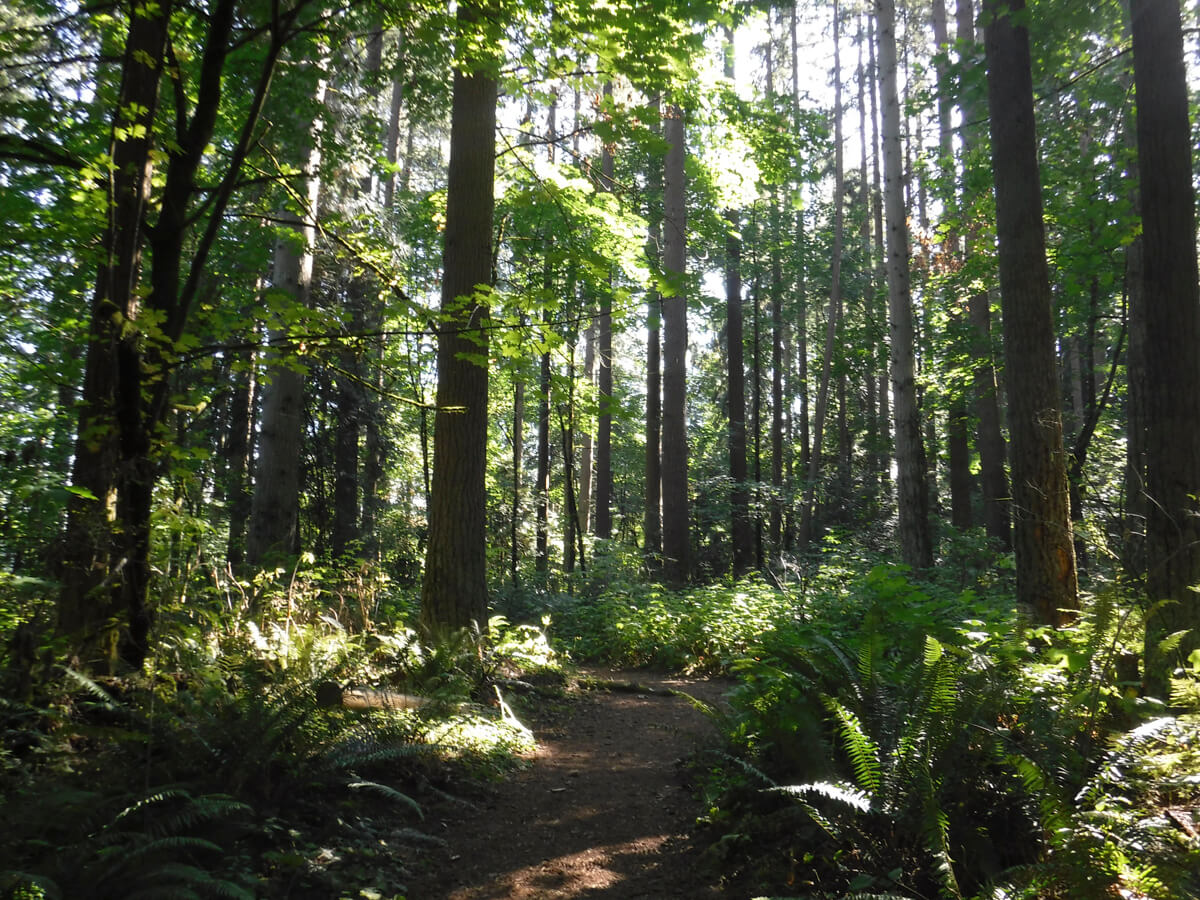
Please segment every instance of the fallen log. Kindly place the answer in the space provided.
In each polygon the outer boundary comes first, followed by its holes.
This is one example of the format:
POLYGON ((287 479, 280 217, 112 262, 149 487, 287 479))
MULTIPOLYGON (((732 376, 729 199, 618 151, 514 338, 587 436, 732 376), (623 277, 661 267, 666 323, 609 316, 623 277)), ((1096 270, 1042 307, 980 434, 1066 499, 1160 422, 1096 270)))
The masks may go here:
POLYGON ((316 698, 319 705, 328 708, 339 707, 358 710, 375 709, 413 709, 421 707, 428 702, 428 698, 403 693, 398 691, 361 688, 344 688, 334 682, 320 682, 316 687, 316 698))

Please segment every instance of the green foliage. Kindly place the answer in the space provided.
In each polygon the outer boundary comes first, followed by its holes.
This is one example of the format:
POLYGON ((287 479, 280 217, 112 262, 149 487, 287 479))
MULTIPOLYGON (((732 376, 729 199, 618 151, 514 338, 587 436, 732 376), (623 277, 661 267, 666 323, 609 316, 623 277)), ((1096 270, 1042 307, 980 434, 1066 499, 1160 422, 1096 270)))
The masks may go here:
POLYGON ((575 658, 631 666, 653 665, 693 672, 721 670, 780 618, 788 614, 790 605, 786 595, 756 578, 733 585, 709 585, 681 594, 658 587, 628 583, 610 584, 598 596, 586 598, 557 597, 548 605, 553 615, 553 633, 560 646, 575 658))
MULTIPOLYGON (((946 896, 1103 897, 1117 888, 1156 898, 1192 896, 1197 846, 1188 804, 1197 798, 1196 720, 1187 716, 1139 720, 1155 709, 1129 693, 1125 645, 1137 643, 1137 621, 1112 590, 1090 601, 1074 627, 1057 632, 1024 627, 991 589, 948 590, 959 578, 952 570, 920 582, 894 566, 875 566, 836 585, 836 558, 831 555, 819 584, 798 595, 776 594, 774 625, 728 666, 738 679, 728 712, 716 714, 730 748, 707 771, 708 820, 722 837, 712 850, 742 877, 764 885, 784 881, 811 886, 805 897, 848 896, 867 891, 910 897, 946 896)), ((717 621, 734 588, 688 596, 697 618, 717 621)), ((633 603, 620 621, 639 623, 648 610, 633 603)))
POLYGON ((543 630, 493 619, 488 641, 468 633, 436 646, 423 645, 412 630, 352 635, 333 618, 311 615, 312 594, 293 591, 290 619, 285 606, 265 618, 209 623, 206 628, 176 626, 149 675, 100 681, 70 670, 59 683, 39 686, 45 709, 6 701, 0 712, 4 740, 0 771, 6 814, 21 825, 0 836, 2 897, 41 890, 49 897, 109 898, 141 896, 246 897, 272 895, 302 887, 323 896, 364 885, 402 891, 405 862, 436 838, 406 827, 385 862, 378 859, 378 819, 420 821, 431 781, 452 766, 472 774, 493 775, 533 748, 532 736, 501 698, 498 708, 484 702, 494 680, 559 669, 543 630), (417 708, 346 708, 328 703, 322 685, 401 687, 421 697, 417 708))

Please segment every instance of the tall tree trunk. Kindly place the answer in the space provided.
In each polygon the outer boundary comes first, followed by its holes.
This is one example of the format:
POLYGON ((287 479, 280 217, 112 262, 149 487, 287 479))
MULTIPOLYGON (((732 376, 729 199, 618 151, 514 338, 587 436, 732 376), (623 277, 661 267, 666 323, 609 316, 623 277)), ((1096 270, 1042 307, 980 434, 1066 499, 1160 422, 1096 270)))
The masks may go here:
MULTIPOLYGON (((545 574, 548 570, 550 470, 551 425, 550 416, 552 381, 551 357, 548 350, 541 354, 540 365, 538 402, 538 418, 537 467, 535 489, 535 571, 545 574)), ((542 326, 544 343, 548 341, 551 321, 549 311, 544 311, 542 326)), ((551 280, 548 246, 545 279, 547 285, 551 280)))
POLYGON ((840 40, 840 8, 838 0, 833 1, 834 94, 834 212, 833 243, 831 255, 831 281, 821 373, 817 393, 812 448, 804 496, 799 538, 801 547, 807 546, 814 537, 815 494, 821 475, 824 435, 828 411, 833 359, 841 300, 841 277, 844 240, 844 169, 840 40))
MULTIPOLYGON (((137 317, 145 219, 149 207, 154 160, 154 126, 172 3, 166 2, 143 14, 130 8, 120 87, 110 135, 110 150, 113 164, 102 259, 92 299, 82 401, 72 474, 73 492, 69 505, 58 621, 59 632, 71 636, 82 664, 99 669, 110 668, 117 662, 119 633, 109 623, 125 618, 121 595, 122 567, 112 565, 120 559, 120 541, 113 527, 120 517, 118 489, 122 448, 118 411, 123 323, 137 317)), ((125 623, 139 633, 132 642, 144 646, 149 623, 143 610, 132 610, 138 621, 125 623)))
MULTIPOLYGON (((802 472, 807 472, 810 460, 808 342, 807 329, 807 269, 805 258, 806 247, 803 202, 798 202, 795 216, 796 256, 799 270, 797 287, 798 301, 795 323, 796 333, 797 381, 799 396, 798 460, 802 472)), ((791 105, 794 131, 799 134, 801 129, 799 75, 799 54, 796 4, 789 5, 789 26, 791 50, 791 105)))
MULTIPOLYGON (((420 621, 431 633, 485 624, 487 608, 486 559, 486 466, 488 378, 488 290, 492 277, 492 244, 497 81, 482 67, 476 71, 456 70, 454 76, 443 261, 442 326, 438 335, 438 371, 431 501, 420 621)), ((474 27, 485 15, 478 7, 460 4, 457 15, 460 27, 474 27)))
POLYGON ((1018 599, 1032 606, 1040 622, 1059 626, 1069 619, 1069 611, 1078 608, 1077 583, 1069 510, 1055 351, 1055 340, 1046 257, 1040 177, 1038 166, 1028 32, 1012 20, 1024 12, 1024 0, 985 0, 983 5, 993 166, 996 198, 996 218, 1012 460, 1014 536, 1018 599))
MULTIPOLYGON (((645 499, 643 522, 644 541, 643 558, 648 571, 653 575, 661 571, 663 550, 662 533, 661 429, 662 425, 661 358, 661 334, 662 300, 658 290, 651 289, 647 297, 647 375, 645 453, 644 477, 645 499)), ((660 268, 661 261, 662 205, 660 199, 662 180, 662 170, 651 161, 652 170, 649 177, 652 197, 648 201, 648 226, 646 256, 653 269, 660 268)))
MULTIPOLYGON (((769 507, 769 540, 773 561, 781 560, 783 520, 783 349, 783 285, 781 251, 781 223, 780 200, 777 188, 772 188, 769 200, 770 208, 769 215, 770 243, 769 247, 771 331, 771 427, 770 432, 772 488, 769 507)), ((769 104, 775 104, 775 69, 773 13, 769 10, 766 52, 766 92, 769 104)))
POLYGON ((89 347, 89 370, 84 389, 100 389, 86 398, 80 433, 85 459, 77 461, 77 471, 86 482, 96 456, 116 447, 115 466, 102 494, 95 494, 106 513, 70 535, 73 560, 68 560, 59 626, 76 638, 85 665, 113 663, 113 649, 134 669, 141 666, 149 649, 152 491, 161 471, 154 449, 157 431, 166 421, 171 393, 172 347, 184 336, 188 315, 256 129, 278 54, 290 33, 290 21, 274 20, 247 110, 218 182, 200 210, 193 208, 197 176, 218 119, 235 16, 234 0, 219 0, 210 8, 196 78, 179 89, 189 94, 192 110, 177 110, 174 133, 165 144, 166 172, 156 193, 157 220, 151 225, 145 220, 158 82, 161 77, 170 4, 133 12, 114 128, 113 204, 106 239, 108 258, 101 268, 97 297, 101 322, 94 318, 89 347), (149 285, 137 284, 143 240, 152 247, 149 285), (96 565, 95 548, 112 536, 109 568, 96 565), (126 626, 119 645, 113 639, 113 614, 123 615, 126 626), (88 416, 107 407, 109 422, 92 422, 88 416), (140 320, 144 308, 154 327, 148 335, 140 320), (187 267, 183 262, 185 249, 192 251, 187 267), (89 608, 78 616, 80 603, 89 608))
MULTIPOLYGON (((935 65, 938 89, 939 159, 938 168, 942 202, 953 218, 960 218, 955 178, 956 174, 953 139, 953 106, 948 54, 952 51, 945 0, 934 0, 930 11, 936 47, 935 65)), ((949 405, 947 427, 948 472, 951 500, 951 521, 954 526, 961 529, 969 528, 973 525, 969 440, 969 415, 964 388, 954 386, 949 405)), ((955 262, 960 260, 960 240, 956 229, 945 236, 942 253, 955 262)), ((954 320, 962 318, 962 305, 955 300, 949 304, 954 320)))
MULTIPOLYGON (((1012 548, 1009 508, 1010 489, 1006 468, 1007 454, 1001 419, 1000 388, 995 370, 991 326, 991 299, 987 290, 974 292, 968 299, 968 317, 972 328, 973 338, 970 356, 973 362, 972 385, 973 403, 978 425, 976 447, 980 461, 980 484, 983 500, 984 525, 987 534, 1007 550, 1012 548)), ((974 103, 964 103, 963 116, 968 124, 962 131, 962 178, 965 208, 971 201, 966 194, 968 160, 977 142, 977 124, 986 118, 986 111, 974 103)), ((957 40, 965 48, 976 42, 976 28, 972 0, 959 0, 956 15, 957 40)), ((966 236, 966 251, 969 256, 982 252, 978 226, 972 225, 966 236)))
MULTIPOLYGON (((343 337, 345 344, 339 354, 339 364, 335 379, 334 510, 330 549, 334 560, 341 560, 349 553, 359 549, 356 545, 360 539, 359 470, 363 370, 361 350, 355 338, 343 337)), ((351 308, 351 331, 361 333, 364 327, 364 308, 368 284, 361 278, 352 279, 347 289, 347 301, 351 308)))
POLYGON ((254 412, 256 403, 257 387, 252 352, 240 351, 233 356, 233 387, 230 399, 229 433, 226 439, 225 456, 227 464, 226 481, 226 498, 229 515, 229 531, 227 543, 227 561, 234 571, 240 570, 245 560, 246 540, 246 528, 250 515, 252 462, 254 458, 253 433, 254 412))
MULTIPOLYGON (((880 117, 878 108, 879 74, 876 50, 876 24, 874 16, 868 16, 868 66, 874 77, 869 79, 872 155, 873 159, 871 197, 874 244, 874 283, 876 294, 870 299, 878 321, 887 322, 886 286, 887 278, 887 260, 883 222, 883 207, 881 144, 879 130, 880 117)), ((878 436, 876 467, 881 479, 881 494, 890 495, 892 453, 893 444, 890 405, 890 352, 885 338, 877 358, 878 436)))
MULTIPOLYGON (((731 483, 731 531, 732 569, 735 579, 745 574, 753 567, 753 536, 750 512, 750 499, 747 481, 746 405, 741 256, 742 246, 738 211, 729 208, 724 214, 727 225, 725 245, 726 331, 727 365, 727 400, 729 461, 731 483)), ((733 28, 725 27, 724 76, 732 85, 735 77, 735 48, 733 28)))
MULTIPOLYGON (((868 161, 875 148, 868 149, 869 131, 867 123, 868 106, 866 97, 868 76, 864 62, 864 47, 867 37, 862 13, 858 16, 856 42, 858 46, 856 72, 858 95, 860 149, 859 180, 862 191, 862 205, 861 251, 865 269, 865 281, 863 301, 868 327, 874 332, 878 327, 874 300, 876 293, 872 236, 872 213, 868 161)), ((879 491, 879 473, 876 465, 880 438, 877 405, 877 377, 873 359, 867 364, 865 376, 864 431, 865 457, 864 461, 863 490, 866 510, 871 517, 876 515, 879 491)))
POLYGON ((747 480, 744 339, 741 278, 741 240, 737 233, 738 217, 736 211, 726 211, 729 230, 726 236, 725 252, 728 366, 727 379, 732 522, 732 563, 734 577, 741 577, 753 567, 753 537, 747 480))
POLYGON ((752 390, 751 429, 753 444, 754 519, 754 551, 756 568, 760 570, 765 568, 763 523, 762 437, 762 350, 761 327, 761 264, 757 251, 762 239, 761 229, 757 227, 756 218, 752 218, 753 247, 755 248, 751 297, 752 321, 752 390))
POLYGON ((512 454, 513 484, 511 502, 510 535, 510 577, 514 591, 520 587, 519 575, 520 549, 519 541, 522 499, 521 486, 523 470, 524 446, 525 388, 524 380, 518 372, 514 386, 512 440, 512 454))
POLYGON ((904 198, 896 51, 894 0, 876 0, 878 27, 879 80, 881 93, 884 178, 884 198, 887 222, 887 272, 892 386, 893 392, 897 471, 897 499, 901 556, 905 563, 918 569, 928 568, 933 562, 932 538, 929 519, 926 465, 915 379, 913 314, 910 291, 909 238, 904 198))
POLYGON ((690 562, 689 541, 688 458, 686 423, 686 359, 687 341, 686 242, 685 128, 682 109, 673 106, 668 108, 664 125, 664 135, 668 146, 664 172, 664 270, 673 287, 673 294, 663 299, 664 341, 662 430, 662 485, 664 574, 668 581, 677 585, 688 581, 690 562))
POLYGON ((1189 656, 1200 644, 1200 605, 1194 587, 1200 580, 1200 354, 1200 287, 1195 240, 1196 228, 1189 118, 1189 90, 1184 62, 1180 5, 1173 0, 1131 0, 1131 9, 1137 113, 1138 160, 1142 203, 1144 293, 1140 296, 1145 332, 1145 383, 1144 400, 1146 493, 1148 498, 1146 534, 1147 598, 1152 605, 1145 624, 1146 690, 1165 699, 1172 671, 1189 663, 1189 656), (1169 652, 1162 647, 1165 637, 1184 632, 1169 652))
POLYGON ((646 436, 645 469, 644 554, 647 568, 654 573, 661 569, 663 548, 661 494, 661 422, 662 406, 661 381, 661 326, 662 308, 661 299, 655 290, 648 296, 646 436))
MULTIPOLYGON (((598 330, 598 357, 597 390, 599 408, 597 426, 595 488, 595 519, 594 534, 600 539, 610 539, 612 534, 613 474, 612 466, 613 384, 612 275, 610 271, 608 288, 602 292, 598 330)), ((614 162, 611 144, 605 142, 602 146, 600 182, 602 191, 613 192, 614 162)), ((605 101, 612 101, 612 86, 609 81, 603 88, 605 101)))
MULTIPOLYGON (((263 396, 258 440, 259 454, 255 469, 255 482, 247 549, 247 563, 254 568, 295 552, 298 533, 301 452, 304 428, 303 410, 305 377, 294 357, 296 347, 288 340, 286 329, 278 328, 268 333, 267 373, 263 396)), ((314 142, 303 170, 309 174, 303 193, 306 207, 299 213, 283 212, 280 218, 300 235, 299 241, 281 237, 276 240, 272 277, 272 289, 289 293, 299 306, 308 306, 313 277, 315 229, 319 183, 315 173, 319 160, 319 148, 314 142)))
MULTIPOLYGON (((593 487, 595 483, 595 441, 590 429, 585 430, 581 429, 577 439, 580 446, 580 458, 577 500, 580 524, 586 534, 592 521, 593 507, 593 487)), ((589 302, 588 315, 588 323, 584 333, 584 357, 582 377, 589 386, 596 385, 596 354, 598 319, 593 307, 589 302)))

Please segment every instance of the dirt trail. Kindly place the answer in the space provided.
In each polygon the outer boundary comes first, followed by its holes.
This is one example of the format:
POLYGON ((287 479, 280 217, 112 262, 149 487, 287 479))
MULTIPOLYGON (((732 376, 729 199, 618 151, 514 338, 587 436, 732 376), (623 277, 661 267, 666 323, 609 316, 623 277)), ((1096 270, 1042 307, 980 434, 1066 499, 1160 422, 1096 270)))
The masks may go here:
MULTIPOLYGON (((710 722, 682 696, 593 690, 573 694, 571 702, 555 714, 539 714, 529 723, 540 745, 532 765, 491 788, 475 810, 454 806, 435 808, 426 824, 448 841, 448 848, 431 851, 409 884, 408 900, 620 900, 717 897, 689 831, 700 811, 685 783, 678 761, 714 733, 710 722)), ((588 671, 584 675, 685 691, 709 703, 719 701, 726 684, 636 672, 588 671)))

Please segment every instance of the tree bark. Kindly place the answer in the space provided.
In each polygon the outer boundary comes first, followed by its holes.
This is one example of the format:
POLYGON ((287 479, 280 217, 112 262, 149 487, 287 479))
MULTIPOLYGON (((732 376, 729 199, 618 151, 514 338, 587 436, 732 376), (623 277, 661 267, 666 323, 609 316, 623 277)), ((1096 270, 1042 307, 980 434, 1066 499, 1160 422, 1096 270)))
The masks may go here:
MULTIPOLYGON (((111 624, 125 617, 121 593, 124 565, 112 565, 121 559, 120 540, 113 525, 120 519, 119 485, 123 435, 119 415, 123 334, 126 322, 136 318, 141 304, 137 289, 141 274, 145 218, 149 207, 153 169, 154 127, 172 3, 165 2, 143 15, 130 9, 118 101, 114 113, 109 145, 113 169, 103 244, 104 254, 92 299, 82 401, 72 474, 74 492, 69 503, 62 585, 58 610, 58 632, 73 637, 82 665, 110 669, 117 662, 119 634, 111 624)), ((128 611, 137 621, 126 621, 126 628, 137 633, 133 656, 144 655, 149 623, 144 609, 128 611)))
MULTIPOLYGON (((661 501, 662 495, 661 437, 662 421, 661 360, 661 333, 662 301, 658 291, 651 290, 647 299, 647 381, 645 471, 644 548, 644 559, 648 570, 653 574, 661 570, 663 546, 661 501)), ((653 219, 649 228, 648 255, 656 266, 659 252, 661 224, 653 219)))
POLYGON ((753 540, 747 480, 744 337, 741 278, 741 241, 738 233, 738 214, 730 209, 725 215, 728 225, 725 260, 726 284, 727 385, 731 490, 731 507, 732 565, 735 578, 746 574, 753 567, 753 540))
POLYGON ((690 562, 689 541, 688 458, 686 423, 686 359, 687 341, 686 238, 685 131, 682 109, 673 106, 668 109, 664 125, 664 135, 668 146, 664 172, 664 270, 673 287, 673 294, 663 299, 664 340, 662 432, 662 486, 664 575, 671 584, 681 585, 688 580, 690 562))
POLYGON ((250 514, 252 493, 250 487, 254 454, 253 427, 257 390, 257 383, 251 352, 242 351, 233 356, 234 384, 230 399, 229 433, 226 439, 225 454, 227 462, 226 481, 226 498, 229 514, 229 531, 227 543, 227 561, 235 572, 240 570, 245 560, 246 528, 250 514))
MULTIPOLYGON (((612 463, 613 395, 613 375, 612 274, 610 271, 608 287, 602 293, 598 324, 598 358, 597 387, 598 413, 596 446, 594 535, 606 540, 612 537, 613 474, 612 463)), ((611 144, 604 143, 602 147, 600 188, 607 192, 613 191, 614 161, 611 144)), ((609 81, 603 88, 605 100, 612 100, 612 86, 609 81)))
MULTIPOLYGON (((876 24, 874 16, 868 16, 868 67, 875 77, 870 78, 869 91, 873 157, 871 199, 874 245, 874 284, 876 292, 871 299, 872 308, 881 322, 887 319, 886 285, 887 279, 887 259, 885 243, 883 202, 879 104, 878 97, 880 83, 876 49, 876 24)), ((893 440, 889 383, 890 351, 884 339, 877 361, 878 380, 876 393, 878 398, 878 442, 876 450, 876 466, 881 482, 881 495, 890 495, 893 440)))
MULTIPOLYGON (((586 534, 592 519, 594 501, 592 488, 595 484, 596 456, 595 440, 591 430, 582 430, 578 437, 580 448, 580 459, 577 499, 581 526, 586 534)), ((594 308, 589 302, 588 315, 588 323, 584 333, 584 357, 582 378, 590 387, 596 385, 596 353, 598 322, 599 316, 594 312, 594 308)))
MULTIPOLYGON (((339 370, 335 376, 336 405, 335 409, 334 484, 334 511, 330 550, 334 561, 342 560, 350 553, 362 549, 357 546, 360 539, 359 470, 361 421, 363 409, 362 385, 363 379, 362 354, 355 338, 346 336, 339 354, 339 370)), ((353 278, 347 288, 347 303, 351 308, 351 331, 360 334, 364 327, 364 306, 366 302, 367 284, 362 278, 353 278)))
MULTIPOLYGON (((953 141, 953 104, 948 55, 952 49, 945 0, 934 0, 931 9, 931 17, 937 54, 935 64, 938 93, 938 122, 939 128, 938 165, 940 192, 943 203, 952 218, 960 219, 953 141)), ((951 503, 951 522, 957 529, 968 529, 973 523, 969 441, 969 413, 964 388, 955 386, 949 404, 947 424, 948 471, 951 503)), ((942 248, 943 255, 954 265, 961 262, 961 243, 956 229, 945 236, 942 248)), ((963 304, 956 298, 948 298, 953 322, 963 318, 963 304)), ((962 330, 952 326, 954 332, 962 330)))
MULTIPOLYGON (((544 574, 548 572, 549 547, 549 517, 551 424, 550 415, 552 380, 551 357, 548 350, 541 355, 539 376, 538 409, 537 467, 535 489, 535 571, 544 574)), ((549 340, 550 314, 547 310, 543 315, 542 329, 544 342, 549 340)), ((545 282, 551 282, 548 245, 545 282)))
POLYGON ((840 6, 838 0, 833 2, 834 109, 834 210, 833 243, 831 257, 831 281, 821 373, 818 385, 813 427, 813 441, 805 489, 799 536, 799 544, 806 547, 814 537, 815 496, 822 465, 824 433, 828 411, 833 358, 841 299, 841 277, 844 240, 844 204, 841 199, 844 189, 844 169, 840 40, 840 6))
POLYGON ((897 500, 901 556, 905 563, 917 569, 929 568, 934 560, 929 518, 926 464, 915 378, 914 327, 910 288, 909 239, 904 193, 897 72, 894 0, 877 0, 879 76, 881 94, 884 179, 884 199, 887 223, 887 271, 890 341, 897 470, 897 500))
MULTIPOLYGON (((968 299, 968 315, 973 337, 970 353, 972 364, 972 401, 978 424, 975 446, 980 458, 980 486, 983 503, 984 526, 987 534, 1008 551, 1012 548, 1009 508, 1010 496, 1008 475, 1006 470, 1007 450, 1002 428, 1000 388, 995 370, 991 325, 991 299, 987 290, 973 292, 968 299)), ((971 124, 986 119, 986 112, 975 103, 964 103, 963 115, 968 124, 962 131, 962 177, 965 207, 973 199, 966 196, 967 162, 977 142, 977 125, 971 124)), ((959 0, 956 15, 957 40, 964 47, 973 45, 977 38, 972 0, 959 0)), ((982 253, 978 226, 971 226, 966 235, 966 254, 982 253)))
MULTIPOLYGON (((486 470, 488 378, 488 307, 492 274, 492 245, 497 81, 481 67, 477 71, 455 70, 454 78, 443 261, 442 320, 438 336, 438 378, 429 530, 422 595, 421 623, 431 634, 486 624, 487 607, 486 560, 486 470)), ((460 4, 457 15, 460 27, 472 27, 484 18, 480 8, 460 4)))
POLYGON ((1077 581, 1069 508, 1055 352, 1055 340, 1046 257, 1040 178, 1038 166, 1028 32, 1012 20, 1024 10, 1024 0, 984 0, 987 75, 996 205, 996 218, 1012 460, 1014 536, 1018 599, 1032 607, 1039 621, 1057 626, 1066 622, 1078 607, 1077 581))
POLYGON ((1189 666, 1189 655, 1200 646, 1200 604, 1193 586, 1200 582, 1200 354, 1200 274, 1197 266, 1195 204, 1190 143, 1189 100, 1179 4, 1173 0, 1131 0, 1131 10, 1137 115, 1138 162, 1142 203, 1144 292, 1140 295, 1145 344, 1144 439, 1147 504, 1146 545, 1147 600, 1152 604, 1146 620, 1145 679, 1147 691, 1166 700, 1170 677, 1177 668, 1189 666), (1172 650, 1164 651, 1164 638, 1185 631, 1172 650))

